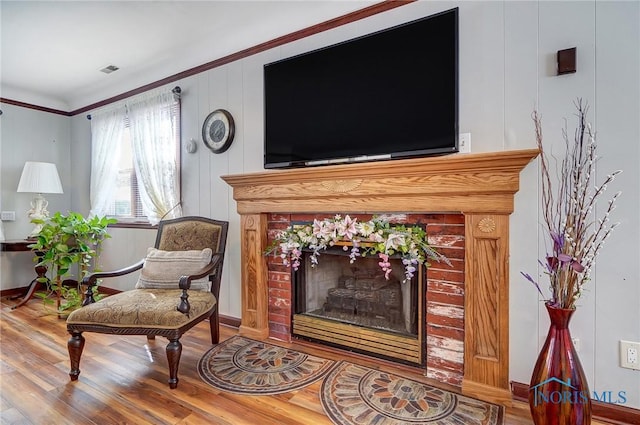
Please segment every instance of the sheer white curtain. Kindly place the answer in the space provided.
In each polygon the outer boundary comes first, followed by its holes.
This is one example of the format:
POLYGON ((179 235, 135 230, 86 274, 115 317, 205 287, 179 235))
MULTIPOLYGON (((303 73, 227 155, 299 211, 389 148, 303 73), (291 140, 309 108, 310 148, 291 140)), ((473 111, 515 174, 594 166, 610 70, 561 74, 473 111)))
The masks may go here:
POLYGON ((180 217, 183 213, 180 204, 178 167, 176 161, 176 140, 179 130, 179 123, 174 112, 179 108, 179 102, 170 89, 148 92, 127 103, 129 123, 135 168, 138 180, 141 201, 144 213, 152 224, 156 224, 160 219, 180 217))
POLYGON ((92 112, 91 117, 92 150, 90 192, 91 216, 106 216, 111 204, 112 195, 116 185, 118 174, 118 164, 122 145, 121 141, 125 127, 125 117, 126 111, 124 105, 118 105, 92 112))

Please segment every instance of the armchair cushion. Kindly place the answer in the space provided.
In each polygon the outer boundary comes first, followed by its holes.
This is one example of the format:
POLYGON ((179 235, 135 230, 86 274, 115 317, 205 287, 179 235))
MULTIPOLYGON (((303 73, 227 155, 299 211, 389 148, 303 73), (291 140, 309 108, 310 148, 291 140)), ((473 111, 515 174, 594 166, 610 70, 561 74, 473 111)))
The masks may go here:
POLYGON ((134 289, 109 296, 97 302, 90 304, 72 312, 67 319, 67 325, 97 325, 120 328, 172 329, 181 327, 191 321, 198 319, 203 315, 209 315, 217 302, 212 292, 198 291, 189 291, 190 315, 181 314, 176 308, 182 291, 178 289, 161 290, 155 289, 134 289))
MULTIPOLYGON (((148 248, 146 259, 141 271, 139 279, 135 286, 138 289, 175 289, 179 288, 178 283, 181 276, 188 275, 194 275, 210 263, 212 256, 212 248, 207 248, 200 250, 172 251, 166 251, 153 248, 148 248)), ((190 289, 209 291, 209 281, 207 276, 203 278, 192 281, 190 289)))

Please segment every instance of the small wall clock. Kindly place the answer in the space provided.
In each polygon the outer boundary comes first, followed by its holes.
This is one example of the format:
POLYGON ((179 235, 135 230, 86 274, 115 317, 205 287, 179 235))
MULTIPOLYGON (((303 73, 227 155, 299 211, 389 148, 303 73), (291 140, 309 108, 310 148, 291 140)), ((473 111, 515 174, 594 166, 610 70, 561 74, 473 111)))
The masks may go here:
POLYGON ((217 109, 209 114, 204 121, 202 128, 202 135, 205 145, 214 153, 223 153, 230 147, 234 137, 235 127, 232 115, 227 111, 223 109, 217 109))

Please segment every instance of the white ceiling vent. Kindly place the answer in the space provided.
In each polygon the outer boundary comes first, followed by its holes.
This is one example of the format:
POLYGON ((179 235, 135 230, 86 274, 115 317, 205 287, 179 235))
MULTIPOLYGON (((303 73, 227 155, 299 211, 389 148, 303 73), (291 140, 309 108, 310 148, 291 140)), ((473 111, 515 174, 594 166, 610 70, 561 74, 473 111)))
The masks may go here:
POLYGON ((110 65, 100 70, 102 72, 106 74, 109 74, 119 69, 120 68, 114 65, 110 65))

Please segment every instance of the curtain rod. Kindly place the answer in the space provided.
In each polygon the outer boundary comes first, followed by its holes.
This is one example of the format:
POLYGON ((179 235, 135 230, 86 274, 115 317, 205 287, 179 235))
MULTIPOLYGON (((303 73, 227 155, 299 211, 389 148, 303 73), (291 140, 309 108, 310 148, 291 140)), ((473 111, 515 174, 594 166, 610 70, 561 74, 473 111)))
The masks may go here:
MULTIPOLYGON (((175 86, 171 91, 176 99, 177 100, 179 100, 181 96, 181 93, 182 91, 180 86, 175 86)), ((89 120, 93 119, 92 118, 91 114, 89 114, 85 117, 89 120)), ((1 115, 1 111, 0 113, 1 115)))

